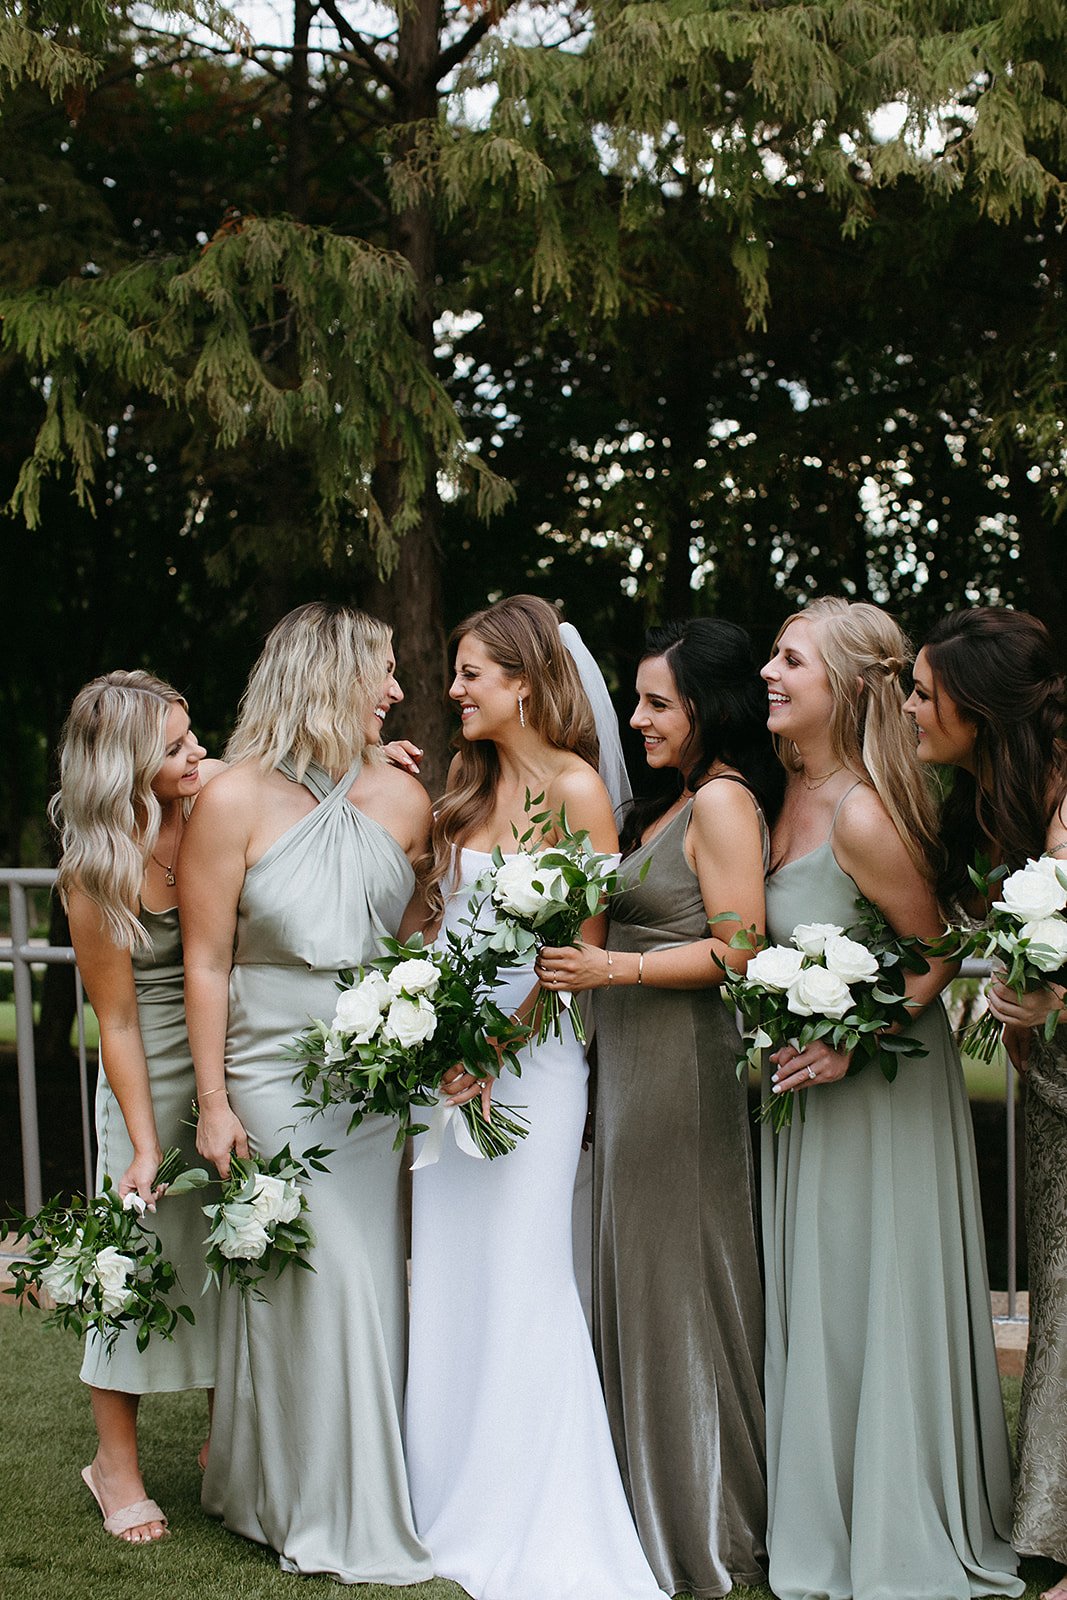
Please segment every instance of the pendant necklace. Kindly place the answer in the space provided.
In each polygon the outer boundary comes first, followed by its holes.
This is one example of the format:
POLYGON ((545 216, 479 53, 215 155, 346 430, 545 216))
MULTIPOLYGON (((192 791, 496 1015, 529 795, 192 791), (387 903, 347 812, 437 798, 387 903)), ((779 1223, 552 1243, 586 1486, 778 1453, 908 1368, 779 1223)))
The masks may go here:
POLYGON ((819 789, 844 768, 840 764, 821 776, 810 782, 806 774, 802 774, 802 778, 806 789, 813 791, 819 789))
POLYGON ((180 842, 181 828, 176 826, 174 846, 170 866, 160 860, 154 853, 150 852, 151 858, 163 871, 166 885, 173 888, 176 884, 175 864, 180 842))

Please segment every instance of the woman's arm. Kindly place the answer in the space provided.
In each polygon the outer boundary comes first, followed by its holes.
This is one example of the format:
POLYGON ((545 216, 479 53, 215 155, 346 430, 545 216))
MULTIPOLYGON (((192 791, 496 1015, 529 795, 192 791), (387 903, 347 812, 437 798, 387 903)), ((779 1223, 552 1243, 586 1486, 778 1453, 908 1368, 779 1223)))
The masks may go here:
POLYGON ((117 1192, 122 1196, 135 1191, 149 1204, 157 1197, 152 1183, 162 1156, 154 1114, 149 1076, 140 1028, 131 954, 115 945, 107 935, 98 906, 77 888, 68 897, 68 921, 80 973, 99 1023, 101 1066, 119 1106, 134 1152, 133 1159, 117 1182, 117 1192))
POLYGON ((735 912, 737 921, 716 925, 722 930, 711 937, 646 953, 608 952, 586 946, 543 950, 537 972, 552 985, 576 990, 621 985, 691 990, 722 984, 724 962, 741 971, 750 959, 747 952, 729 949, 729 941, 739 929, 753 927, 761 934, 765 926, 763 845, 758 816, 750 796, 737 783, 709 782, 697 793, 687 834, 687 851, 699 882, 705 910, 709 919, 726 912, 735 912))
POLYGON ((187 1023, 196 1076, 198 1105, 197 1149, 227 1177, 231 1152, 247 1159, 249 1151, 245 1129, 229 1105, 225 1082, 224 1056, 228 1014, 228 990, 238 907, 255 813, 254 784, 246 774, 229 773, 216 778, 200 798, 187 824, 180 854, 179 903, 183 940, 187 1023))
MULTIPOLYGON (((853 792, 842 809, 833 840, 834 856, 865 898, 879 910, 894 931, 903 936, 934 939, 944 930, 932 884, 918 871, 873 789, 864 787, 853 792)), ((818 1039, 797 1054, 789 1045, 771 1056, 779 1068, 773 1080, 777 1089, 801 1089, 836 1081, 847 1073, 851 1054, 835 1051, 818 1039)), ((905 989, 915 1017, 933 1000, 958 970, 952 962, 932 961, 924 974, 908 973, 905 989)))
MULTIPOLYGON (((1010 1036, 1006 1033, 1005 1040, 1011 1058, 1018 1070, 1025 1071, 1029 1052, 1028 1030, 1034 1027, 1043 1027, 1051 1013, 1059 1011, 1058 1027, 1067 1019, 1067 994, 1062 986, 1051 983, 1026 991, 1021 997, 994 977, 987 996, 989 1008, 998 1019, 1014 1032, 1010 1036), (1025 1046, 1020 1035, 1026 1036, 1025 1046)), ((1067 876, 1067 821, 1064 817, 1065 799, 1055 813, 1046 839, 1045 852, 1061 863, 1067 876)))

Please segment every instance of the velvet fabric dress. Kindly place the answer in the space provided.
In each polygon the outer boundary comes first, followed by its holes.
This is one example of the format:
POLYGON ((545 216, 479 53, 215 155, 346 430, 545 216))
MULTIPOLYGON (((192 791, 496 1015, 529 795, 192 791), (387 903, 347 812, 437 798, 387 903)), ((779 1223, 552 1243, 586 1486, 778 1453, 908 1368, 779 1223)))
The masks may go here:
MULTIPOLYGON (((595 1340, 615 1446, 642 1543, 661 1588, 701 1599, 765 1581, 765 1454, 762 1385, 763 1307, 746 1087, 738 1082, 739 1031, 718 987, 685 991, 630 985, 596 990, 597 1072, 595 1140, 594 1302, 595 1340)), ((706 938, 707 916, 696 876, 683 851, 693 801, 622 862, 623 890, 612 902, 608 949, 649 952, 706 938)))

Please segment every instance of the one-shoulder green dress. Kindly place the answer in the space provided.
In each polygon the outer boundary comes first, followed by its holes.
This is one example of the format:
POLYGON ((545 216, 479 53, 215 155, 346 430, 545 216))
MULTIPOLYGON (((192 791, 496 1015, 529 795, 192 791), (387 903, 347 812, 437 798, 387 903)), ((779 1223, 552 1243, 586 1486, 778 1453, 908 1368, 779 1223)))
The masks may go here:
MULTIPOLYGON (((875 1064, 827 1086, 808 1089, 783 1133, 764 1132, 762 1172, 767 1306, 767 1411, 770 1585, 779 1600, 952 1600, 1022 1592, 1012 1551, 1008 1444, 996 1366, 972 1132, 962 1068, 940 1001, 923 1011, 910 1029, 928 1047, 926 1057, 904 1060, 892 1085, 875 1064)), ((786 944, 798 923, 829 922, 848 928, 856 924, 858 888, 838 865, 830 842, 772 872, 767 885, 768 930, 774 942, 786 944)))
MULTIPOLYGON (((143 1352, 137 1352, 135 1329, 122 1329, 109 1351, 94 1331, 87 1338, 80 1378, 93 1387, 140 1395, 214 1386, 218 1301, 214 1287, 204 1293, 206 1221, 200 1192, 177 1196, 165 1195, 144 1221, 160 1238, 164 1254, 178 1272, 179 1283, 171 1297, 172 1303, 189 1305, 195 1316, 194 1326, 179 1320, 172 1339, 153 1338, 143 1352)), ((191 1113, 195 1082, 186 1028, 181 934, 177 907, 155 913, 142 906, 138 916, 151 941, 151 948, 133 950, 132 959, 140 1031, 145 1054, 157 1131, 162 1148, 180 1147, 186 1167, 200 1167, 191 1113)), ((133 1150, 117 1100, 101 1070, 96 1092, 97 1189, 107 1173, 116 1185, 133 1158, 133 1150)))
POLYGON ((338 969, 366 963, 381 953, 383 936, 396 933, 414 886, 414 872, 394 838, 346 798, 359 764, 337 784, 313 764, 302 780, 320 804, 281 836, 247 872, 240 898, 230 991, 225 1066, 230 1100, 256 1151, 269 1156, 288 1143, 295 1155, 316 1144, 331 1148, 327 1173, 315 1173, 308 1187, 309 1219, 316 1237, 311 1272, 292 1269, 265 1284, 263 1302, 222 1286, 216 1409, 202 1503, 231 1530, 276 1549, 286 1572, 328 1574, 345 1583, 416 1584, 432 1576, 431 1561, 414 1530, 402 1444, 401 1420, 406 1352, 406 1293, 401 1204, 401 1154, 392 1148, 396 1128, 390 1119, 371 1117, 350 1134, 343 1106, 307 1123, 296 1104, 295 1065, 283 1052, 311 1017, 332 1018, 338 969))

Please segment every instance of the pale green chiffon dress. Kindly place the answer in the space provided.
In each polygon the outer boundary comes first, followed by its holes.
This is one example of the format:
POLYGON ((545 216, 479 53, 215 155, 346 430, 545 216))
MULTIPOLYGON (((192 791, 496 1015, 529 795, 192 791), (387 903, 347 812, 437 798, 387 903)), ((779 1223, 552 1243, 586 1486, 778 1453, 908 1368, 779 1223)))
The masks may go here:
MULTIPOLYGON (((187 1304, 195 1314, 194 1326, 179 1320, 172 1339, 153 1337, 143 1352, 137 1352, 135 1328, 121 1330, 109 1352, 95 1331, 88 1335, 80 1378, 96 1388, 138 1394, 212 1387, 215 1377, 218 1296, 213 1288, 202 1294, 207 1223, 202 1210, 203 1196, 195 1192, 180 1196, 165 1195, 144 1223, 160 1237, 163 1253, 177 1271, 179 1283, 170 1298, 172 1304, 187 1304)), ((195 1083, 186 1027, 181 933, 176 907, 157 913, 142 907, 138 916, 151 941, 151 949, 131 952, 140 1027, 157 1130, 162 1147, 179 1146, 188 1168, 200 1166, 191 1114, 195 1083)), ((118 1103, 101 1069, 96 1094, 97 1190, 107 1173, 116 1186, 133 1158, 133 1150, 118 1103)))
POLYGON ((400 1183, 401 1155, 392 1148, 396 1125, 389 1119, 371 1117, 349 1135, 344 1107, 302 1125, 293 1064, 283 1051, 312 1015, 328 1021, 334 1012, 337 969, 365 963, 381 953, 383 936, 395 933, 414 886, 413 870, 393 837, 346 799, 359 765, 336 785, 314 764, 302 781, 321 803, 285 833, 246 874, 239 904, 226 1048, 226 1078, 230 1100, 255 1150, 269 1156, 288 1142, 296 1155, 315 1144, 332 1148, 327 1173, 315 1173, 307 1190, 314 1236, 313 1273, 292 1269, 264 1284, 265 1302, 222 1288, 216 1411, 202 1503, 231 1530, 276 1549, 286 1572, 329 1574, 345 1583, 415 1584, 431 1577, 432 1564, 414 1529, 402 1446, 401 1413, 405 1375, 406 1295, 400 1183))
MULTIPOLYGON (((993 1341, 972 1132, 961 1065, 941 1003, 932 1004, 912 1026, 929 1054, 902 1062, 894 1084, 876 1066, 804 1094, 804 1121, 796 1105, 789 1129, 764 1135, 762 1183, 767 1294, 767 1415, 770 1587, 781 1600, 963 1600, 971 1596, 1022 1593, 1012 1550, 1009 1453, 993 1341)), ((767 884, 768 928, 773 941, 783 944, 802 921, 855 925, 858 888, 837 864, 830 842, 773 872, 767 884)))

